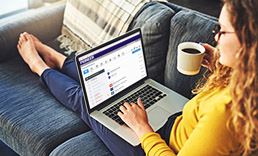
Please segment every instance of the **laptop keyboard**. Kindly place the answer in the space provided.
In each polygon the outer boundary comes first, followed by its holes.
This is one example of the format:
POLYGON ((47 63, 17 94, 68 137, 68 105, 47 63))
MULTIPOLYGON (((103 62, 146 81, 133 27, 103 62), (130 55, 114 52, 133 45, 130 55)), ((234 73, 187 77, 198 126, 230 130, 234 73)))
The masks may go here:
POLYGON ((145 109, 146 109, 160 100, 166 96, 166 94, 156 89, 149 85, 146 85, 146 86, 142 88, 128 97, 122 100, 110 108, 103 112, 106 115, 114 120, 121 125, 125 124, 117 114, 120 110, 120 106, 124 104, 126 102, 132 103, 136 103, 137 105, 137 99, 140 97, 145 109))

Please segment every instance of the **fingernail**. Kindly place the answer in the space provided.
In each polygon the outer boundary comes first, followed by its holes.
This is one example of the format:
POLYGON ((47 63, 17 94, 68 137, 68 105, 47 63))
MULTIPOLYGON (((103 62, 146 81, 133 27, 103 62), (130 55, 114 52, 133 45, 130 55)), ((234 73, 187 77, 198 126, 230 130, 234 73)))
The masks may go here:
POLYGON ((201 42, 198 43, 201 45, 203 45, 203 43, 201 42))

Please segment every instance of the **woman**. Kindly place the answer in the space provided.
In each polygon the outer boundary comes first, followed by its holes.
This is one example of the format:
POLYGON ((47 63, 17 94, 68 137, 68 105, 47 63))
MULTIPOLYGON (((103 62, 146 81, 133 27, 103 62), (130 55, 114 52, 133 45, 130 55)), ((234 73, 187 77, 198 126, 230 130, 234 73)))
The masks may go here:
POLYGON ((128 126, 134 130, 141 142, 141 146, 133 147, 93 119, 87 114, 79 81, 74 61, 67 59, 66 57, 40 42, 36 37, 27 33, 21 34, 17 47, 24 61, 28 64, 32 71, 39 75, 42 83, 46 85, 51 93, 61 102, 67 107, 79 114, 80 116, 103 141, 113 154, 118 155, 202 155, 251 155, 256 151, 257 143, 256 129, 258 126, 257 104, 258 98, 257 70, 258 52, 258 21, 257 14, 258 1, 254 0, 224 0, 224 4, 219 19, 219 24, 214 31, 215 33, 215 40, 218 44, 216 50, 208 44, 203 44, 207 52, 203 65, 210 69, 211 73, 205 83, 200 82, 195 92, 200 93, 185 105, 182 115, 177 114, 173 115, 163 127, 155 134, 148 122, 146 113, 140 99, 138 99, 138 104, 130 103, 126 103, 120 107, 121 112, 117 113, 128 126), (38 52, 44 57, 44 62, 39 56, 38 52))

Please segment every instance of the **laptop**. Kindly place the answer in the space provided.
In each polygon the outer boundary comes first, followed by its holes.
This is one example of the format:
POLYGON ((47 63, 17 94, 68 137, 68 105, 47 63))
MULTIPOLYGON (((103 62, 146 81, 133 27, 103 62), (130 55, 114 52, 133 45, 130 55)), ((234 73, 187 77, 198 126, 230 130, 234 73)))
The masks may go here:
POLYGON ((132 129, 129 128, 117 115, 120 106, 127 102, 132 102, 137 103, 137 99, 140 97, 146 110, 149 122, 154 131, 156 131, 162 127, 166 122, 169 116, 179 111, 182 111, 184 105, 188 100, 188 99, 160 84, 152 79, 148 78, 148 75, 142 39, 141 29, 137 28, 125 34, 83 53, 79 54, 75 58, 86 105, 86 108, 90 116, 108 128, 133 146, 139 145, 140 141, 132 129))

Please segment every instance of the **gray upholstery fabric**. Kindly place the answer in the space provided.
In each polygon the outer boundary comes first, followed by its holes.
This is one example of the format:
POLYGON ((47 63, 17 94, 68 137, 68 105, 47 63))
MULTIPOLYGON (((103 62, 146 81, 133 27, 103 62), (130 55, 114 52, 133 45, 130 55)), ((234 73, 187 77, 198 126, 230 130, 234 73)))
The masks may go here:
POLYGON ((43 155, 47 155, 57 146, 67 140, 88 130, 88 128, 82 120, 74 113, 66 108, 61 104, 49 93, 43 88, 39 86, 38 76, 32 73, 20 57, 16 57, 8 61, 0 64, 0 131, 0 138, 19 154, 28 156, 43 155))
POLYGON ((173 90, 188 98, 192 98, 191 90, 195 88, 195 85, 206 69, 202 67, 200 73, 194 76, 190 76, 184 75, 178 72, 176 68, 177 62, 177 47, 179 43, 187 41, 208 43, 212 44, 213 38, 212 30, 217 19, 209 16, 206 17, 196 12, 189 10, 180 10, 171 20, 169 46, 166 63, 165 74, 164 79, 166 87, 167 86, 173 90))
POLYGON ((87 155, 92 156, 103 156, 112 155, 112 154, 107 148, 101 140, 93 131, 90 131, 85 133, 71 139, 67 141, 59 146, 52 152, 51 152, 50 156, 83 156, 87 155))
POLYGON ((167 51, 168 47, 170 19, 171 19, 175 12, 170 8, 163 4, 158 2, 152 2, 145 4, 137 14, 134 19, 129 28, 130 29, 136 28, 137 27, 141 27, 142 31, 143 41, 146 59, 147 66, 149 77, 150 77, 156 80, 161 83, 165 82, 164 81, 164 71, 167 51))
POLYGON ((0 55, 0 62, 2 62, 10 59, 13 57, 18 55, 17 50, 17 44, 19 37, 20 34, 25 31, 33 34, 38 37, 41 41, 46 42, 48 42, 54 39, 59 35, 61 34, 61 29, 63 18, 64 9, 65 5, 59 5, 57 6, 41 9, 35 12, 30 12, 19 18, 11 19, 6 22, 0 23, 0 46, 1 50, 0 55))

